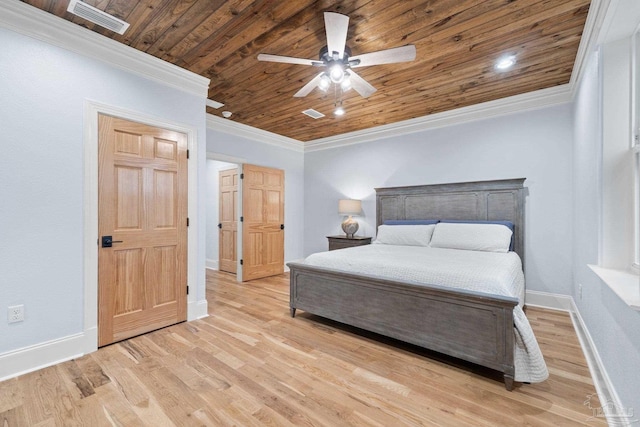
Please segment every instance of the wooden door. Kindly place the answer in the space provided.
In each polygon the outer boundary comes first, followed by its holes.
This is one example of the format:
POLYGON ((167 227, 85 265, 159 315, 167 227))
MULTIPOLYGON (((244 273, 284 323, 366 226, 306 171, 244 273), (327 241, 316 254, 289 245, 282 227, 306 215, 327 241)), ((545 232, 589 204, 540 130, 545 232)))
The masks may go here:
POLYGON ((237 273, 237 251, 236 247, 237 233, 237 215, 238 193, 238 174, 237 167, 233 169, 219 171, 219 266, 219 270, 232 273, 237 273))
POLYGON ((99 347, 186 320, 187 266, 187 139, 183 134, 107 116, 99 115, 99 232, 98 279, 99 317, 98 321, 99 347), (112 247, 103 247, 104 236, 112 236, 112 247))
POLYGON ((242 191, 243 211, 242 236, 243 252, 242 281, 250 280, 284 273, 284 171, 275 169, 244 164, 243 168, 242 191))

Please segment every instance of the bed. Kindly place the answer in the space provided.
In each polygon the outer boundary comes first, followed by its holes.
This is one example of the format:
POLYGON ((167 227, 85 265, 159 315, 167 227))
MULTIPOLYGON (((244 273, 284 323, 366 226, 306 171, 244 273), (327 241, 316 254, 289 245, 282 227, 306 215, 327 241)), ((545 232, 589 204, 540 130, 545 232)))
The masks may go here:
MULTIPOLYGON (((292 318, 300 310, 416 345, 502 372, 506 390, 512 390, 514 381, 533 382, 544 380, 548 374, 541 355, 523 312, 524 278, 522 273, 522 288, 518 294, 504 295, 496 293, 448 286, 447 284, 426 282, 419 277, 403 278, 375 269, 350 272, 345 269, 311 264, 307 261, 287 263, 290 269, 290 306, 292 318), (533 361, 533 367, 522 364, 523 351, 529 364, 533 361)), ((442 219, 466 221, 508 221, 514 225, 511 246, 519 261, 524 259, 524 218, 525 178, 517 179, 385 188, 376 188, 376 221, 378 228, 384 224, 429 219, 442 219)), ((373 246, 345 249, 333 252, 377 249, 373 246)), ((363 258, 376 256, 370 253, 363 258)), ((518 264, 521 273, 524 267, 518 264)))

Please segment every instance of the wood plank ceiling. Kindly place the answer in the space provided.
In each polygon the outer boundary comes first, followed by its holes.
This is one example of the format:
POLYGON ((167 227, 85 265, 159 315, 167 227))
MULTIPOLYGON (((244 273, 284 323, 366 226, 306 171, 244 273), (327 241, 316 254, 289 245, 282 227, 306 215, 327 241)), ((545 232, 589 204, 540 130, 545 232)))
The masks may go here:
POLYGON ((118 35, 68 13, 66 0, 24 0, 29 4, 132 47, 211 79, 209 98, 226 104, 221 110, 207 108, 207 112, 219 116, 224 109, 233 112, 231 120, 302 141, 308 141, 387 124, 568 83, 570 79, 589 6, 590 0, 404 0, 392 1, 358 0, 335 1, 215 0, 89 0, 85 2, 132 24, 124 35, 118 35), (334 94, 315 89, 306 98, 293 98, 295 93, 318 73, 318 69, 310 66, 260 62, 255 58, 261 53, 317 59, 320 48, 326 45, 323 14, 327 10, 350 16, 347 44, 355 55, 411 44, 416 46, 417 56, 414 62, 360 67, 358 73, 378 90, 366 100, 350 89, 344 96, 345 116, 334 116, 334 94), (506 54, 516 55, 517 64, 503 73, 494 68, 495 60, 506 54), (310 107, 327 116, 316 120, 300 113, 310 107))

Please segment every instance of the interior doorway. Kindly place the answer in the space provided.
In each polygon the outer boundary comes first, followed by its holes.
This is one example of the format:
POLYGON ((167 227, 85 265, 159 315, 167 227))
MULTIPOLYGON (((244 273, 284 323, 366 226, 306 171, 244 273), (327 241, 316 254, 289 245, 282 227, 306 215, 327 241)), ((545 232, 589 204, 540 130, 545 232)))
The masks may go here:
POLYGON ((207 268, 235 273, 238 281, 244 281, 284 273, 284 170, 252 165, 242 161, 235 162, 219 160, 211 155, 207 161, 207 242, 206 246, 207 268))

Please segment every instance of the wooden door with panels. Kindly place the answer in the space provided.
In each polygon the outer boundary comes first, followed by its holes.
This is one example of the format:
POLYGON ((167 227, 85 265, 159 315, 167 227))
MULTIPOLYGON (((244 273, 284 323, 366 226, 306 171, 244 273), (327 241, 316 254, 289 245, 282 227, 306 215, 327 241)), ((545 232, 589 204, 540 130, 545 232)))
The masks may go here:
POLYGON ((275 169, 246 164, 243 166, 242 189, 242 276, 241 280, 246 281, 284 273, 284 170, 275 169))
POLYGON ((104 115, 99 115, 99 202, 98 304, 98 345, 102 346, 186 320, 187 287, 187 138, 184 134, 104 115))
POLYGON ((232 273, 237 273, 237 225, 238 185, 238 172, 237 168, 219 171, 219 237, 218 241, 219 247, 219 270, 232 273))

